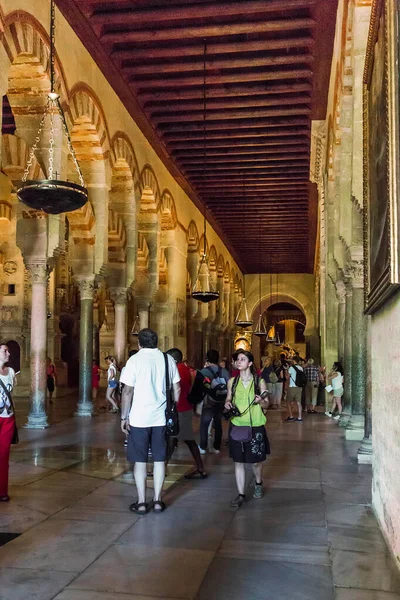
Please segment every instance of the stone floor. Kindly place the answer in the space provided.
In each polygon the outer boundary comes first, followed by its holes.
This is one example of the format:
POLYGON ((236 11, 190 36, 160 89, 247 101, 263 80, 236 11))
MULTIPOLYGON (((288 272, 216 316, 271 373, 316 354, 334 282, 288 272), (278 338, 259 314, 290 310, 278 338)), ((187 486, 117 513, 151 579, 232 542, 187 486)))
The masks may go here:
POLYGON ((209 478, 203 481, 187 481, 182 478, 191 462, 183 446, 174 456, 167 480, 165 498, 168 508, 161 516, 153 513, 140 517, 128 511, 135 489, 124 455, 118 415, 101 415, 91 420, 61 419, 57 411, 66 409, 57 404, 53 409, 53 419, 58 425, 44 431, 21 430, 22 443, 12 451, 10 504, 0 506, 0 533, 19 533, 23 534, 0 547, 0 600, 150 600, 154 599, 245 600, 400 600, 400 576, 394 567, 369 505, 370 500, 371 472, 369 466, 358 466, 355 460, 358 443, 345 442, 336 423, 323 415, 307 415, 303 423, 282 423, 280 413, 270 411, 268 429, 273 453, 264 467, 265 496, 262 500, 250 500, 239 510, 230 509, 229 502, 236 494, 232 464, 225 448, 220 456, 208 455, 206 459, 209 478))

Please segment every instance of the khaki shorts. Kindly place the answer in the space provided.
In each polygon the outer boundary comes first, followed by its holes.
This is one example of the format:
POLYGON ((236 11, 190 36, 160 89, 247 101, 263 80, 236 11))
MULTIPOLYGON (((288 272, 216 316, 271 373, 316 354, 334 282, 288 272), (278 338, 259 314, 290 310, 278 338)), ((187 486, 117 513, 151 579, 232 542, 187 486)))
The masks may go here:
POLYGON ((300 387, 289 387, 287 391, 287 401, 290 402, 296 402, 301 404, 302 394, 302 388, 300 387))

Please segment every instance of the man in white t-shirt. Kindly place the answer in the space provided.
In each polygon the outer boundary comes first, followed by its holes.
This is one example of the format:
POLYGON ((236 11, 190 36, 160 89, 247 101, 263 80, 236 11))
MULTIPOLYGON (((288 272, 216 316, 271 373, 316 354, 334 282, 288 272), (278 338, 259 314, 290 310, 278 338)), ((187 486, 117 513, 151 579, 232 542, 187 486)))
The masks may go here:
MULTIPOLYGON (((122 395, 121 416, 121 428, 124 433, 129 433, 127 455, 128 461, 135 463, 134 468, 134 475, 139 499, 129 507, 131 511, 141 514, 147 513, 149 509, 146 499, 146 466, 149 446, 151 448, 154 464, 154 489, 153 510, 160 513, 165 509, 165 505, 161 499, 162 488, 165 476, 165 463, 167 456, 166 419, 165 415, 166 403, 166 371, 164 354, 157 348, 158 342, 158 335, 152 330, 147 328, 141 330, 138 337, 139 347, 139 352, 129 359, 119 381, 124 384, 122 395)), ((179 400, 180 390, 180 378, 175 362, 171 356, 167 355, 169 370, 169 375, 175 401, 179 400)))
POLYGON ((301 401, 302 393, 302 387, 296 386, 296 379, 298 371, 303 372, 303 368, 299 364, 299 360, 297 357, 293 357, 292 364, 288 370, 289 384, 287 392, 287 404, 289 415, 285 420, 289 422, 292 421, 302 422, 302 405, 301 401), (298 417, 296 418, 293 417, 292 408, 292 403, 297 405, 298 413, 298 417))

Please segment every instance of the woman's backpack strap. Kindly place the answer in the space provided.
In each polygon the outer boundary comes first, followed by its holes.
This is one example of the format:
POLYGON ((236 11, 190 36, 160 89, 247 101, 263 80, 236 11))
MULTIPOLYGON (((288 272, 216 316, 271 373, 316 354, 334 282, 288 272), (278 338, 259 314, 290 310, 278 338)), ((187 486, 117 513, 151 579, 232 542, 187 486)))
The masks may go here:
POLYGON ((232 386, 231 399, 232 400, 234 400, 234 396, 236 391, 237 386, 239 382, 240 375, 237 375, 234 379, 232 386))

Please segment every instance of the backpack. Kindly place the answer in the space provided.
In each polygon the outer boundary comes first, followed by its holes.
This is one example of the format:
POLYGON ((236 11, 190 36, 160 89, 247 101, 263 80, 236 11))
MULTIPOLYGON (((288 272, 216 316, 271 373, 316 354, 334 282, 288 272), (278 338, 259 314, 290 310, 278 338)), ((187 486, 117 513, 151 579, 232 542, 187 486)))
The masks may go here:
POLYGON ((296 371, 295 386, 298 387, 302 388, 306 386, 307 382, 307 377, 304 371, 303 371, 299 369, 295 366, 293 365, 294 370, 296 371))
POLYGON ((212 406, 219 404, 223 405, 226 401, 227 395, 227 384, 226 380, 222 376, 222 372, 220 367, 215 373, 212 369, 208 368, 206 369, 210 374, 210 382, 206 376, 203 382, 204 392, 204 396, 207 396, 207 405, 212 406))

